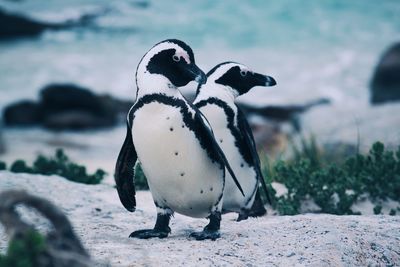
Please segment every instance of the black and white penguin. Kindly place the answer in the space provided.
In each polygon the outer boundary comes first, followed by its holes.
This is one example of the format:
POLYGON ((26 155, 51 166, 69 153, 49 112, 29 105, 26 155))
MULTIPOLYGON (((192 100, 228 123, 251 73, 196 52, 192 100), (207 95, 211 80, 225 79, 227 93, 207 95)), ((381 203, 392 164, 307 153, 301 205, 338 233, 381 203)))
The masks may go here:
POLYGON ((255 145, 253 134, 243 113, 235 103, 235 98, 246 93, 255 86, 271 86, 276 85, 276 81, 272 77, 256 73, 250 70, 247 66, 232 62, 224 62, 211 69, 207 75, 207 83, 199 86, 196 95, 194 105, 204 114, 211 125, 215 136, 219 144, 226 156, 244 191, 244 196, 235 187, 230 178, 226 178, 226 183, 224 191, 223 208, 223 212, 235 212, 239 213, 238 221, 246 219, 250 216, 260 216, 265 215, 266 211, 258 189, 261 182, 265 190, 268 198, 268 192, 262 174, 260 167, 260 162, 255 145))
POLYGON ((138 65, 136 73, 137 99, 128 114, 127 121, 127 132, 125 140, 117 160, 115 178, 119 196, 124 207, 130 211, 134 211, 136 206, 134 180, 134 166, 139 161, 146 176, 157 210, 157 220, 154 228, 131 232, 130 237, 146 239, 154 237, 165 238, 170 232, 169 223, 171 215, 175 212, 192 217, 209 218, 210 222, 201 232, 195 232, 190 235, 198 240, 209 239, 214 240, 219 237, 223 191, 225 183, 225 168, 228 170, 239 190, 242 190, 221 149, 215 139, 208 123, 202 114, 193 106, 188 103, 177 88, 185 85, 192 81, 196 81, 200 84, 206 82, 206 75, 195 64, 194 54, 189 46, 180 40, 170 39, 158 43, 145 54, 138 65))

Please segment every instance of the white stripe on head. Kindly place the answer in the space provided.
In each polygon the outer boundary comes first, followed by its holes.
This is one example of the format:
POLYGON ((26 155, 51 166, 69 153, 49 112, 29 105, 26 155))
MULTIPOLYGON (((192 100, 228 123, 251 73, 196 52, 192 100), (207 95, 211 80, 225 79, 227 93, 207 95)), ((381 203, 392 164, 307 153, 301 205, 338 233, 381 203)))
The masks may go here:
POLYGON ((191 63, 190 58, 187 52, 180 46, 175 43, 167 41, 165 41, 158 44, 157 44, 148 51, 144 56, 138 66, 137 73, 142 73, 146 71, 146 68, 152 57, 162 51, 170 49, 175 49, 175 54, 176 56, 184 58, 185 61, 189 64, 191 63))
POLYGON ((223 64, 218 67, 208 78, 207 76, 207 83, 210 82, 214 82, 221 77, 230 69, 233 67, 238 66, 241 70, 242 71, 252 71, 247 66, 242 64, 233 62, 228 62, 230 63, 223 64))
POLYGON ((164 90, 165 93, 169 94, 176 94, 177 90, 172 89, 173 85, 165 76, 158 74, 152 74, 147 71, 147 66, 152 58, 159 53, 165 50, 175 49, 175 53, 174 56, 179 56, 177 57, 182 58, 189 64, 191 63, 189 54, 182 47, 175 43, 170 41, 164 41, 153 46, 143 57, 139 63, 137 68, 136 75, 136 79, 137 87, 140 88, 141 92, 138 90, 137 98, 142 94, 154 92, 158 92, 164 90))
POLYGON ((207 77, 207 82, 202 86, 200 90, 200 95, 195 99, 199 101, 202 99, 206 99, 209 97, 215 97, 226 100, 229 99, 233 100, 240 95, 236 89, 229 86, 217 84, 215 81, 222 77, 228 71, 233 67, 237 66, 243 71, 252 71, 248 67, 242 64, 234 62, 230 62, 228 63, 222 64, 215 69, 215 70, 211 75, 207 77))

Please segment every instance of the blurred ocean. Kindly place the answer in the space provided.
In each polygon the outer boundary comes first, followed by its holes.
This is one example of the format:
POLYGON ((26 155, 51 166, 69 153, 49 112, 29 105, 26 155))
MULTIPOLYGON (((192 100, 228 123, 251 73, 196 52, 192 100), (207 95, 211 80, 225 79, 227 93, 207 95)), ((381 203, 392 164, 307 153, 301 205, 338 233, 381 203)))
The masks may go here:
MULTIPOLYGON (((389 125, 400 125, 400 104, 391 104, 376 108, 370 107, 368 86, 373 70, 383 51, 394 42, 400 40, 400 0, 369 1, 365 0, 332 0, 328 1, 310 0, 306 1, 294 0, 267 1, 263 0, 243 1, 236 0, 228 1, 205 0, 201 1, 136 1, 80 0, 12 1, 0 0, 0 7, 11 11, 15 11, 40 20, 56 22, 77 18, 83 14, 104 13, 87 26, 61 31, 48 31, 38 37, 0 43, 0 111, 6 104, 22 98, 36 98, 39 89, 51 82, 70 82, 89 87, 98 92, 111 94, 118 97, 132 100, 135 96, 134 72, 141 57, 155 43, 168 38, 177 38, 186 41, 194 50, 197 63, 206 72, 220 62, 231 60, 246 64, 256 71, 271 75, 277 80, 279 86, 268 88, 258 88, 240 99, 244 101, 265 104, 301 104, 320 97, 329 97, 333 103, 329 106, 315 108, 302 118, 307 131, 315 133, 323 139, 337 139, 356 142, 358 133, 368 143, 376 139, 400 144, 400 127, 385 128, 389 125)), ((196 89, 194 84, 188 84, 187 91, 196 89)))

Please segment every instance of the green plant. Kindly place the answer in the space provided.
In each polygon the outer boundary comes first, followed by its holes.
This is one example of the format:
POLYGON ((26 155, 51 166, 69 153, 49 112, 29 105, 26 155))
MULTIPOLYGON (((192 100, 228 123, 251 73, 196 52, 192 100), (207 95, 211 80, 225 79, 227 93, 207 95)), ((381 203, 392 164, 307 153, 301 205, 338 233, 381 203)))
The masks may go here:
POLYGON ((0 162, 0 172, 2 170, 6 170, 7 168, 7 166, 5 162, 1 161, 0 162))
POLYGON ((140 163, 138 162, 135 166, 135 185, 136 189, 141 190, 147 190, 149 189, 146 177, 144 173, 140 163))
POLYGON ((25 161, 21 160, 17 160, 13 163, 12 164, 10 168, 10 171, 16 173, 31 173, 34 171, 29 167, 28 167, 25 161))
POLYGON ((14 239, 10 241, 7 251, 5 255, 0 255, 0 267, 11 267, 9 266, 18 267, 32 267, 40 265, 37 261, 39 255, 44 252, 45 248, 45 239, 41 234, 36 231, 30 231, 20 239, 14 239))
POLYGON ((106 174, 107 173, 99 168, 94 174, 87 174, 86 168, 76 163, 70 161, 66 154, 64 153, 62 149, 57 149, 54 157, 48 157, 41 155, 38 156, 34 162, 32 167, 30 167, 22 160, 18 160, 13 163, 10 168, 10 172, 21 173, 29 173, 47 175, 58 175, 64 177, 69 180, 80 183, 91 184, 97 184, 101 182, 106 174))
MULTIPOLYGON (((295 154, 294 160, 290 161, 278 161, 273 167, 268 161, 264 168, 264 172, 268 182, 279 182, 286 186, 288 193, 274 198, 273 206, 280 214, 291 215, 300 213, 302 203, 308 200, 314 201, 318 206, 321 212, 335 214, 354 214, 351 208, 354 203, 358 200, 360 196, 366 193, 370 196, 371 200, 375 202, 389 198, 393 200, 400 201, 400 146, 396 153, 389 151, 385 151, 384 145, 378 142, 373 145, 368 155, 357 154, 348 158, 342 164, 330 164, 324 161, 316 148, 315 141, 311 141, 311 148, 306 150, 303 154, 299 149, 295 154)), ((373 210, 375 214, 381 213, 382 207, 378 203, 373 210)), ((306 145, 303 141, 303 147, 306 145)))
POLYGON ((309 142, 306 138, 302 137, 300 141, 300 147, 297 146, 293 141, 291 142, 294 156, 293 157, 293 161, 297 162, 305 159, 309 159, 308 160, 313 168, 317 168, 321 166, 323 164, 322 155, 320 149, 318 148, 316 140, 314 136, 310 136, 309 142))

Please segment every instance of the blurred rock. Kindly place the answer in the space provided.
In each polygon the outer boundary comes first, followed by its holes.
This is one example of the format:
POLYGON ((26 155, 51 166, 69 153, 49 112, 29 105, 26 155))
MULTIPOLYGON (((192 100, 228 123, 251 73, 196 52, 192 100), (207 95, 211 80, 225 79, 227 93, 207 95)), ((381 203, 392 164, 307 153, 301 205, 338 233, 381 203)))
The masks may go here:
POLYGON ((45 87, 41 92, 41 100, 40 104, 44 116, 43 120, 44 126, 53 129, 79 129, 103 127, 115 125, 117 122, 117 114, 113 104, 104 103, 101 98, 93 93, 88 89, 71 84, 53 84, 45 87))
POLYGON ((95 18, 100 15, 104 14, 105 10, 95 14, 86 14, 82 15, 79 19, 73 20, 68 20, 64 22, 58 23, 53 23, 38 21, 20 14, 13 13, 0 8, 0 40, 5 39, 13 39, 23 37, 31 37, 36 36, 40 34, 46 30, 59 30, 79 26, 83 26, 91 22, 95 18))
POLYGON ((0 123, 0 155, 5 153, 6 149, 5 144, 3 139, 2 130, 2 126, 0 123))
POLYGON ((39 104, 29 100, 25 100, 9 105, 4 109, 3 114, 4 123, 11 126, 15 125, 24 126, 36 125, 40 122, 42 117, 40 105, 39 104))
MULTIPOLYGON (((33 252, 39 250, 25 251, 21 252, 22 255, 18 255, 19 259, 19 263, 23 262, 27 266, 55 266, 60 267, 65 266, 77 267, 94 266, 95 262, 92 262, 88 253, 74 232, 71 224, 68 219, 61 210, 45 199, 30 195, 23 191, 10 190, 0 193, 0 221, 3 225, 6 232, 14 243, 18 241, 19 247, 13 248, 21 250, 26 246, 40 245, 32 242, 32 233, 37 233, 34 226, 21 219, 21 215, 16 210, 17 205, 23 205, 29 208, 37 211, 51 223, 53 229, 45 236, 44 245, 39 252, 33 252)), ((10 253, 9 257, 17 257, 10 253)), ((12 259, 18 263, 18 259, 12 259)))
POLYGON ((70 129, 75 130, 86 129, 104 127, 115 125, 116 121, 111 121, 106 118, 101 117, 85 111, 78 111, 70 110, 72 111, 60 112, 46 115, 43 121, 43 126, 50 129, 56 129, 60 130, 65 129, 70 129))
POLYGON ((400 101, 400 43, 397 43, 392 46, 384 53, 375 69, 375 71, 371 83, 371 104, 379 104, 387 102, 396 101, 400 101))
POLYGON ((25 17, 21 15, 9 13, 1 9, 0 10, 0 23, 2 26, 0 29, 0 39, 13 38, 27 36, 34 36, 39 34, 43 31, 48 28, 53 28, 53 25, 39 22, 33 20, 25 17))
POLYGON ((5 124, 17 126, 41 125, 47 128, 57 130, 69 129, 73 130, 88 129, 113 126, 124 119, 129 109, 133 103, 129 101, 124 101, 113 98, 107 95, 97 95, 88 89, 72 84, 51 84, 41 90, 39 103, 28 101, 22 101, 6 107, 3 115, 5 124))

